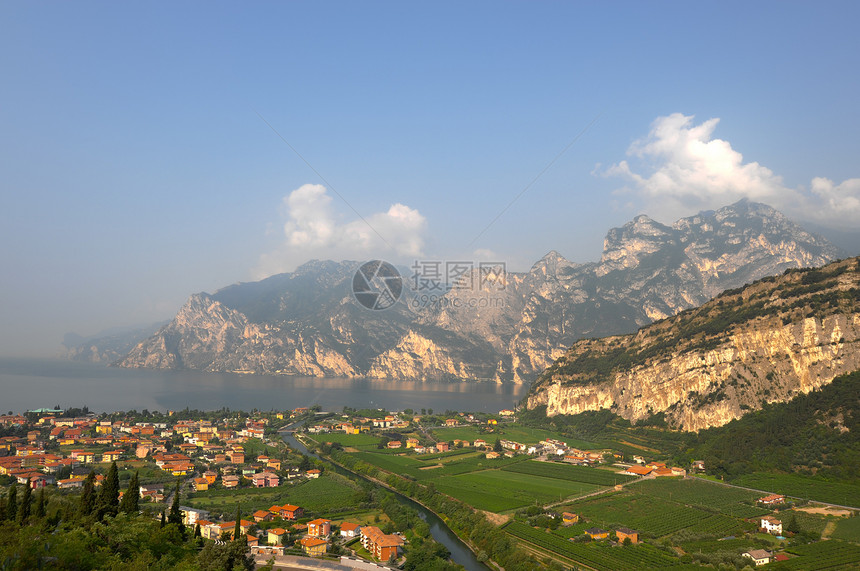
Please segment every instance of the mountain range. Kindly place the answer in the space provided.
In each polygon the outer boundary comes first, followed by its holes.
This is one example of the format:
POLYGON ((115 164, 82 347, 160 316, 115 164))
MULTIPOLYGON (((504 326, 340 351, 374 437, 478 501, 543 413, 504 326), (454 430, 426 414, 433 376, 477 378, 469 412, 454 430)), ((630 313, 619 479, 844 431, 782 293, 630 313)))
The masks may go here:
MULTIPOLYGON (((721 292, 793 268, 820 266, 844 254, 825 239, 809 233, 767 205, 744 201, 713 211, 703 212, 666 226, 643 215, 607 233, 600 261, 580 264, 569 261, 553 250, 526 272, 504 271, 497 266, 464 273, 450 290, 436 298, 426 297, 404 268, 402 300, 383 311, 370 311, 357 302, 352 293, 353 278, 361 262, 312 261, 287 274, 280 274, 257 282, 236 284, 214 292, 193 294, 173 319, 114 362, 121 367, 179 368, 261 374, 288 374, 314 376, 365 376, 391 379, 533 381, 579 339, 631 333, 643 326, 704 303, 721 292)), ((96 354, 99 341, 88 342, 96 354)))
POLYGON ((659 415, 672 427, 695 431, 724 424, 766 404, 789 401, 792 397, 821 388, 838 376, 860 370, 860 258, 848 258, 817 269, 788 270, 780 276, 765 278, 743 288, 728 290, 706 304, 641 328, 636 334, 579 340, 530 387, 526 408, 546 407, 546 415, 571 414, 607 409, 635 423, 659 415))

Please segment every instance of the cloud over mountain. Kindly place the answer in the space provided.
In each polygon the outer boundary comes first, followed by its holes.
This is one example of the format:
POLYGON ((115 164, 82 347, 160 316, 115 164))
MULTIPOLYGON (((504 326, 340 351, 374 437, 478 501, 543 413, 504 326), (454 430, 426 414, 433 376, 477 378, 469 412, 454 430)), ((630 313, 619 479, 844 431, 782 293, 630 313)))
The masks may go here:
POLYGON ((385 211, 346 220, 336 212, 327 189, 319 184, 305 184, 284 197, 282 204, 285 221, 283 225, 283 241, 275 250, 262 255, 255 273, 260 277, 291 270, 310 259, 356 259, 373 258, 398 259, 421 256, 424 245, 424 234, 427 226, 425 217, 417 210, 400 203, 393 204, 385 211))
POLYGON ((813 178, 809 188, 788 188, 780 176, 757 162, 745 162, 742 154, 733 148, 728 141, 712 137, 720 120, 716 117, 695 125, 693 116, 676 113, 655 120, 648 135, 633 142, 627 150, 628 160, 622 160, 601 173, 605 176, 619 177, 628 181, 628 186, 617 193, 633 199, 645 211, 657 218, 672 219, 745 198, 769 204, 795 218, 830 223, 849 228, 853 228, 860 217, 860 178, 850 179, 838 184, 826 178, 813 178))

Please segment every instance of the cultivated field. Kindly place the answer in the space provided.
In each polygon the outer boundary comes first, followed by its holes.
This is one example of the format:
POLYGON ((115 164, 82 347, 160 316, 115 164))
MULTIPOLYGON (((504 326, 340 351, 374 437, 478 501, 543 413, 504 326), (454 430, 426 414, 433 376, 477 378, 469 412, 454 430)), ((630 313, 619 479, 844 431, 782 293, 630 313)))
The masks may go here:
POLYGON ((791 474, 754 473, 742 476, 732 481, 733 484, 783 494, 788 496, 853 507, 860 508, 860 487, 848 484, 791 474))

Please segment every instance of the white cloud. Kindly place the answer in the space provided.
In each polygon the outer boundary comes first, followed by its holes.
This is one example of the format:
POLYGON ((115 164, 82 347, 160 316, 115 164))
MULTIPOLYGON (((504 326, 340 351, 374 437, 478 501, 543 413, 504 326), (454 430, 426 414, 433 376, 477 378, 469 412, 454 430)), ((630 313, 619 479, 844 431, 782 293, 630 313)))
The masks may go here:
POLYGON ((311 259, 358 260, 377 258, 393 261, 402 261, 422 255, 427 220, 419 211, 400 203, 392 204, 387 211, 375 213, 345 222, 335 211, 332 198, 323 185, 306 184, 292 192, 283 199, 283 209, 286 220, 283 226, 283 243, 273 251, 262 255, 255 273, 257 278, 292 270, 297 266, 311 259))
POLYGON ((841 226, 854 227, 860 213, 860 179, 850 179, 838 185, 825 178, 814 178, 810 189, 794 189, 786 187, 781 177, 757 162, 744 162, 742 154, 732 148, 728 141, 712 138, 720 119, 713 118, 696 125, 693 117, 676 113, 654 120, 649 135, 634 142, 626 152, 630 160, 624 160, 601 172, 605 176, 614 176, 626 179, 630 186, 618 191, 619 195, 632 195, 633 201, 652 216, 668 222, 704 209, 718 208, 744 198, 768 204, 799 220, 827 221, 841 226))

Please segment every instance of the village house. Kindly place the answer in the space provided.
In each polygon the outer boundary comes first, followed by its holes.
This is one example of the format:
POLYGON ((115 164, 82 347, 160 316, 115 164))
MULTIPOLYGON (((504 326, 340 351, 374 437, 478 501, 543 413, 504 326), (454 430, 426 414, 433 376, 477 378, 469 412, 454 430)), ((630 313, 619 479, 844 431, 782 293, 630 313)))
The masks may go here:
POLYGON ((308 478, 314 479, 319 478, 322 472, 318 469, 313 469, 309 470, 305 473, 308 478))
POLYGON ((781 521, 773 517, 768 515, 761 518, 759 527, 764 531, 771 534, 778 535, 782 535, 783 531, 783 526, 781 521))
POLYGON ((780 494, 772 494, 758 499, 758 503, 765 505, 777 505, 785 503, 785 496, 780 494))
POLYGON ((331 521, 327 519, 319 518, 308 522, 308 535, 315 537, 327 537, 330 533, 331 521))
POLYGON ((348 522, 343 522, 340 526, 340 536, 348 538, 354 538, 359 536, 361 532, 361 527, 359 524, 348 522))
POLYGON ((240 483, 240 476, 234 475, 226 475, 222 477, 222 484, 224 488, 237 488, 240 483))
POLYGON ((394 440, 389 442, 388 441, 387 448, 392 449, 398 449, 402 447, 402 442, 398 440, 394 440))
POLYGON ((615 531, 618 542, 624 542, 625 539, 629 539, 632 544, 638 544, 638 532, 632 529, 625 527, 618 527, 615 531))
POLYGON ((280 483, 278 475, 273 472, 262 472, 254 474, 251 479, 254 486, 258 488, 271 487, 277 487, 280 483))
POLYGON ((755 566, 760 566, 765 565, 769 563, 772 556, 772 553, 768 551, 760 549, 755 549, 743 553, 742 556, 751 559, 754 563, 755 566))
POLYGON ((328 544, 326 540, 313 537, 306 537, 301 540, 300 544, 305 554, 312 557, 318 557, 324 555, 327 551, 328 544))
POLYGON ((197 492, 208 491, 209 483, 207 479, 203 477, 198 478, 194 478, 192 483, 195 491, 197 492))
POLYGON ((281 528, 268 529, 267 542, 271 545, 283 545, 284 540, 287 535, 287 530, 281 528))
POLYGON ((609 532, 601 528, 593 527, 585 530, 584 533, 594 540, 600 540, 608 538, 609 532))
POLYGON ((185 525, 192 526, 196 525, 199 521, 207 521, 211 514, 207 511, 183 506, 179 507, 185 525))
POLYGON ((652 472, 652 468, 638 465, 633 465, 626 468, 623 472, 624 474, 636 476, 647 476, 652 472))
POLYGON ((562 512, 562 524, 565 526, 573 525, 579 522, 579 515, 575 513, 567 512, 562 512))
POLYGON ((270 512, 277 517, 288 520, 294 520, 300 517, 305 513, 302 507, 286 504, 282 506, 273 505, 269 509, 270 512))
POLYGON ((258 510, 253 514, 253 518, 255 522, 271 521, 274 517, 272 513, 267 510, 258 510))
POLYGON ((389 535, 383 534, 379 528, 374 526, 367 526, 362 528, 360 533, 362 546, 376 558, 382 561, 387 561, 397 557, 399 548, 404 542, 402 538, 397 535, 389 535))
POLYGON ((438 451, 441 452, 448 452, 449 450, 449 443, 447 442, 437 442, 435 446, 438 451))

